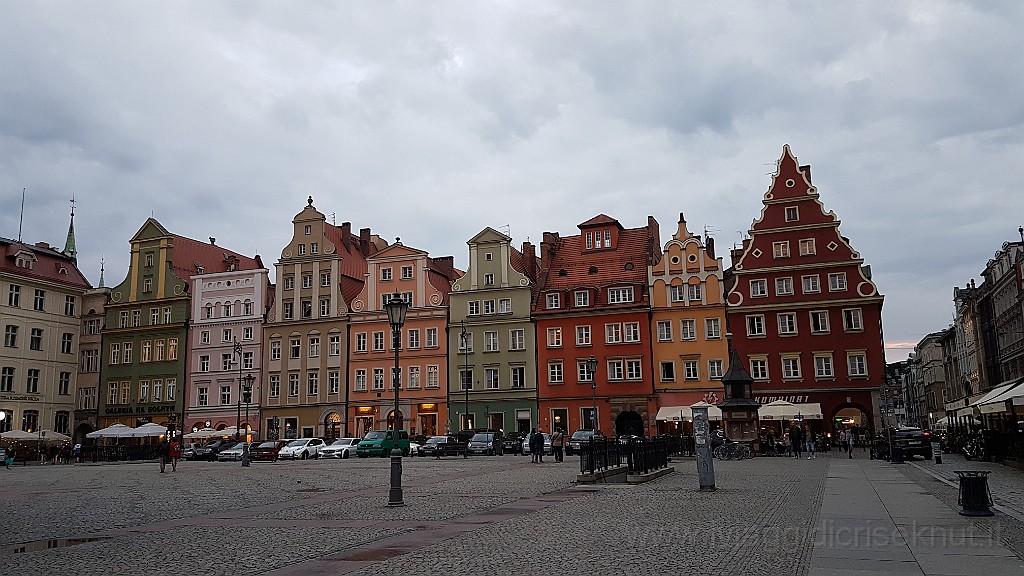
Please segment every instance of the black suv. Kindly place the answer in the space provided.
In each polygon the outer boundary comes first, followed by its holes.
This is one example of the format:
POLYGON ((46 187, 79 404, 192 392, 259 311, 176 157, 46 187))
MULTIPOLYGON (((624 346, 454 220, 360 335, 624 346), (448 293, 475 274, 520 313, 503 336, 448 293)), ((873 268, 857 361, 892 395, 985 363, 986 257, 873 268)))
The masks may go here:
POLYGON ((449 455, 460 455, 464 453, 466 448, 466 443, 460 442, 456 436, 452 435, 437 435, 429 438, 420 448, 420 454, 424 456, 433 456, 437 457, 449 455))
POLYGON ((504 447, 502 433, 497 431, 480 431, 473 435, 468 442, 467 449, 468 454, 497 455, 503 455, 504 447))
POLYGON ((930 433, 914 427, 894 427, 880 433, 872 443, 870 457, 876 459, 890 459, 890 434, 892 445, 902 449, 903 459, 909 459, 918 454, 928 461, 933 457, 930 433))

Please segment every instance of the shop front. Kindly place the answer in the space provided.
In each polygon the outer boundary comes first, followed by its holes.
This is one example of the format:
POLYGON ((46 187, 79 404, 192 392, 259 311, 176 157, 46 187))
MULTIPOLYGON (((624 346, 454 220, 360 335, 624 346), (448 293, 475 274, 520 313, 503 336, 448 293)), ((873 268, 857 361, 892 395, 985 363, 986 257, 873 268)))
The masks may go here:
MULTIPOLYGON (((662 392, 657 395, 657 409, 655 413, 655 433, 659 435, 692 435, 692 419, 689 407, 694 404, 702 402, 716 406, 723 400, 723 393, 721 389, 711 390, 690 391, 682 392, 662 392)), ((712 429, 719 427, 721 423, 721 411, 717 408, 709 408, 709 421, 712 429)))

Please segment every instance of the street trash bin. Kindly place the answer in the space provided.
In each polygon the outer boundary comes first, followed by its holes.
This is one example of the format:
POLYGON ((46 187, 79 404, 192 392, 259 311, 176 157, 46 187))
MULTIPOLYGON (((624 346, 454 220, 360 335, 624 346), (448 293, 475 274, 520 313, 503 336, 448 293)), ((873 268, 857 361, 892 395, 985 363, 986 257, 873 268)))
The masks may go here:
POLYGON ((962 508, 959 514, 966 516, 993 516, 994 514, 989 508, 993 504, 987 481, 990 471, 970 470, 972 471, 955 471, 959 478, 959 492, 958 503, 962 508))
POLYGON ((890 452, 890 463, 895 464, 900 464, 905 463, 902 448, 894 442, 890 452))

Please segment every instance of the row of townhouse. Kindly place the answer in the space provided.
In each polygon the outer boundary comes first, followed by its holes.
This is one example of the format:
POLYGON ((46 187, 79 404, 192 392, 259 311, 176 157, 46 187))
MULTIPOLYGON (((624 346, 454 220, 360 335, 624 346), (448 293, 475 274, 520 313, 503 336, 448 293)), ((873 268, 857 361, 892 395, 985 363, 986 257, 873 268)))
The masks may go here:
POLYGON ((112 424, 175 423, 185 428, 249 426, 261 437, 344 436, 388 426, 395 419, 393 381, 400 381, 399 422, 417 434, 433 434, 462 428, 600 430, 623 434, 649 434, 671 430, 680 424, 663 411, 701 401, 718 403, 722 398, 720 378, 728 368, 728 332, 754 380, 755 395, 764 402, 778 399, 821 403, 827 419, 852 416, 870 425, 884 372, 880 317, 881 299, 861 258, 838 232, 839 218, 823 208, 807 167, 799 165, 786 146, 748 241, 734 251, 727 271, 711 240, 690 231, 681 213, 672 237, 663 244, 656 219, 633 229, 602 213, 580 224, 573 235, 545 232, 539 247, 526 242, 517 250, 508 236, 488 227, 469 240, 467 271, 456 269, 453 257, 437 258, 397 241, 389 243, 366 228, 354 234, 350 224, 332 225, 312 200, 292 219, 293 233, 275 265, 275 285, 261 259, 171 233, 150 218, 132 239, 128 276, 113 288, 82 286, 89 310, 81 314, 81 354, 75 434, 112 424), (399 373, 393 374, 396 352, 383 304, 396 293, 411 305, 398 342, 399 373))

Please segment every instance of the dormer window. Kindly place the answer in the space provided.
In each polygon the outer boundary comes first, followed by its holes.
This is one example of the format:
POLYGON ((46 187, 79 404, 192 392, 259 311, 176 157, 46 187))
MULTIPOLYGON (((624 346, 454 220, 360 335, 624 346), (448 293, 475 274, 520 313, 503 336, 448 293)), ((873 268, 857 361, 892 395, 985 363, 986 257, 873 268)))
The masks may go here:
POLYGON ((550 293, 546 295, 546 309, 556 309, 560 308, 560 293, 550 293))
POLYGON ((35 256, 29 252, 25 251, 17 253, 15 258, 17 267, 32 270, 36 260, 35 256))
POLYGON ((612 247, 612 237, 610 229, 589 231, 584 234, 585 248, 588 250, 593 250, 612 247))
POLYGON ((633 292, 633 287, 624 287, 622 288, 610 288, 608 291, 608 304, 630 303, 634 301, 633 292))

